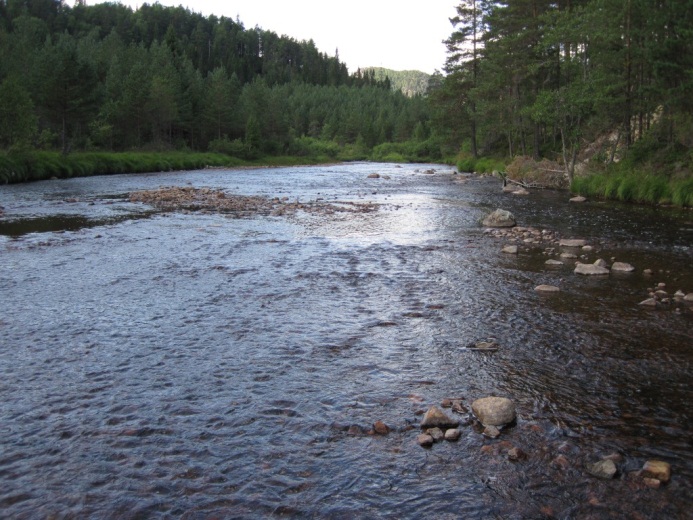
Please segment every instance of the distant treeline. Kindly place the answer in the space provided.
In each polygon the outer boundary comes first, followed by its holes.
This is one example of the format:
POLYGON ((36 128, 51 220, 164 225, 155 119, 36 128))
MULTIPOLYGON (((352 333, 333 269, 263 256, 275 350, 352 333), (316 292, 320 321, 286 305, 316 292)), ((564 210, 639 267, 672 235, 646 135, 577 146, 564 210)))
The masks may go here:
POLYGON ((79 2, 72 8, 57 0, 0 0, 0 148, 58 149, 65 153, 72 151, 174 150, 217 151, 251 159, 260 155, 285 153, 308 146, 301 138, 327 141, 368 151, 380 144, 430 138, 429 106, 421 96, 412 98, 391 90, 389 78, 377 78, 372 70, 350 74, 336 51, 334 57, 318 51, 313 41, 299 41, 258 28, 248 29, 238 20, 213 16, 205 17, 186 9, 144 4, 136 11, 114 2, 88 6, 79 2))
POLYGON ((390 81, 392 89, 402 91, 406 96, 426 95, 428 92, 431 75, 420 71, 413 70, 397 71, 380 67, 371 67, 363 69, 363 73, 368 74, 373 73, 376 81, 390 81))

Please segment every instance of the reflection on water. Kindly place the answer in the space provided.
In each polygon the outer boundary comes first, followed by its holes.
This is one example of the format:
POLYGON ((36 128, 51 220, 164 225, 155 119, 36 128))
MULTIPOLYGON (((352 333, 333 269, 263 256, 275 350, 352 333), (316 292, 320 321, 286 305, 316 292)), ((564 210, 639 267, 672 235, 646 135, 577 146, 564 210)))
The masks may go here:
POLYGON ((0 291, 6 304, 0 322, 0 411, 3 431, 0 455, 0 504, 6 517, 207 518, 321 517, 590 518, 685 518, 691 506, 690 377, 693 311, 680 303, 648 311, 637 305, 655 283, 693 293, 693 256, 686 212, 599 204, 568 205, 565 194, 536 193, 526 198, 501 195, 497 181, 471 179, 462 185, 441 166, 437 175, 416 174, 414 166, 360 165, 224 172, 195 172, 79 179, 11 186, 0 193, 6 221, 55 218, 48 228, 1 242, 0 291), (233 218, 221 215, 159 214, 132 220, 148 209, 109 198, 132 190, 187 184, 301 200, 372 201, 382 205, 376 214, 233 218), (570 267, 547 270, 542 248, 525 246, 517 256, 499 254, 503 241, 484 236, 478 220, 496 206, 512 210, 521 224, 557 229, 562 235, 586 237, 597 246, 586 260, 616 257, 639 267, 634 275, 596 280, 574 276, 570 267), (465 404, 491 393, 511 397, 517 404, 519 420, 496 441, 483 437, 473 425, 464 427, 461 441, 422 449, 415 442, 421 411, 447 397, 464 397, 465 404), (645 488, 636 471, 651 457, 672 463, 673 480, 660 490, 645 488), (619 457, 617 479, 602 482, 584 472, 584 465, 615 452, 619 457), (491 337, 502 346, 495 354, 466 350, 468 343, 491 337), (533 292, 540 283, 559 285, 562 292, 546 298, 533 292), (377 419, 393 428, 386 438, 367 434, 377 419), (511 462, 506 453, 514 445, 529 454, 526 461, 511 462), (374 172, 387 174, 391 179, 367 179, 374 172))

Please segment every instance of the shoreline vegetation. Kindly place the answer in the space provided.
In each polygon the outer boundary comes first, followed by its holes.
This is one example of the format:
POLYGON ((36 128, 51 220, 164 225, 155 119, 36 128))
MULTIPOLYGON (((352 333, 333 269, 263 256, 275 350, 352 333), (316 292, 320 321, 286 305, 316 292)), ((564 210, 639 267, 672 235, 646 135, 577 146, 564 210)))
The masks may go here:
POLYGON ((55 179, 62 179, 100 175, 149 173, 164 171, 198 170, 212 168, 235 168, 284 167, 325 164, 365 160, 379 162, 441 163, 440 159, 406 156, 399 153, 389 153, 384 156, 376 151, 369 153, 361 152, 346 148, 340 151, 335 146, 334 153, 325 154, 262 156, 251 159, 244 159, 221 153, 185 152, 181 151, 159 152, 77 152, 65 155, 58 152, 41 151, 31 152, 0 152, 0 184, 10 184, 55 179))
MULTIPOLYGON (((296 155, 264 156, 252 159, 243 159, 226 154, 176 151, 162 152, 77 152, 65 155, 59 152, 42 151, 0 152, 0 184, 10 184, 45 180, 102 175, 150 173, 165 171, 199 170, 214 168, 251 168, 305 166, 356 161, 455 164, 453 159, 442 160, 438 158, 413 156, 400 147, 395 152, 394 143, 389 143, 386 150, 382 147, 369 153, 351 148, 327 147, 328 153, 296 155)), ((659 172, 627 171, 614 167, 576 177, 570 185, 557 186, 549 180, 544 186, 559 189, 567 189, 575 194, 595 199, 658 205, 670 205, 693 208, 693 178, 670 178, 659 172)), ((500 172, 516 180, 542 185, 543 180, 536 167, 528 171, 516 166, 527 158, 517 158, 513 161, 497 158, 482 158, 475 160, 466 157, 456 161, 457 171, 484 174, 500 172)))

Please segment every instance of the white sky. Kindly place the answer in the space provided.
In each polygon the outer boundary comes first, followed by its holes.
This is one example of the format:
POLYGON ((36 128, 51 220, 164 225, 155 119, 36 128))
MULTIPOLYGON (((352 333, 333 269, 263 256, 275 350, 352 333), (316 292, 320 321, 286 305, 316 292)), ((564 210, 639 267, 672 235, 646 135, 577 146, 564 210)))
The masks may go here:
MULTIPOLYGON (((340 60, 347 64, 351 74, 359 67, 378 66, 396 70, 419 70, 430 74, 436 69, 442 70, 445 59, 445 47, 442 43, 453 31, 449 18, 455 15, 456 0, 343 0, 339 2, 327 0, 159 0, 162 5, 181 5, 206 16, 213 14, 234 19, 238 16, 246 28, 260 27, 299 40, 313 39, 320 51, 332 56, 338 48, 340 60)), ((119 0, 122 4, 134 7, 155 1, 119 0)), ((103 0, 87 0, 87 4, 97 3, 103 0)))

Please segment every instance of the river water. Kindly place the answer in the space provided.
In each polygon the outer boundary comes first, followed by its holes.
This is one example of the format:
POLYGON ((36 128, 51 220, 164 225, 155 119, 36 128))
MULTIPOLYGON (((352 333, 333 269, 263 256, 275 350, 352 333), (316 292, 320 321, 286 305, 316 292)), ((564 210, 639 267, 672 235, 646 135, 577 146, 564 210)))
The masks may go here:
POLYGON ((693 310, 680 301, 652 310, 638 305, 658 282, 669 291, 693 292, 693 212, 599 203, 570 204, 566 193, 535 192, 525 197, 502 194, 497 179, 456 176, 446 166, 362 164, 234 171, 215 170, 59 180, 0 187, 0 295, 0 516, 10 518, 435 518, 691 518, 693 470, 691 362, 693 358, 693 310), (211 187, 235 194, 286 197, 293 201, 375 202, 379 210, 368 213, 258 215, 239 218, 213 213, 158 212, 127 200, 127 192, 163 186, 211 187), (547 269, 545 247, 522 243, 519 256, 499 252, 507 241, 486 235, 479 219, 498 206, 513 211, 520 225, 556 231, 564 238, 586 238, 595 248, 582 261, 614 258, 637 266, 635 274, 594 279, 573 274, 571 267, 547 269), (511 398, 517 406, 518 421, 495 440, 481 435, 479 426, 464 415, 461 440, 422 449, 416 442, 422 412, 446 398, 464 398, 463 405, 492 394, 511 398), (657 490, 647 487, 637 472, 649 458, 671 463, 672 480, 657 490), (589 476, 584 465, 615 454, 619 472, 611 481, 589 476), (477 352, 466 347, 489 337, 499 344, 498 352, 477 352), (368 434, 377 419, 392 428, 387 436, 368 434), (562 291, 548 296, 533 291, 538 284, 558 285, 562 291), (511 446, 523 449, 528 459, 512 462, 506 455, 511 446))

